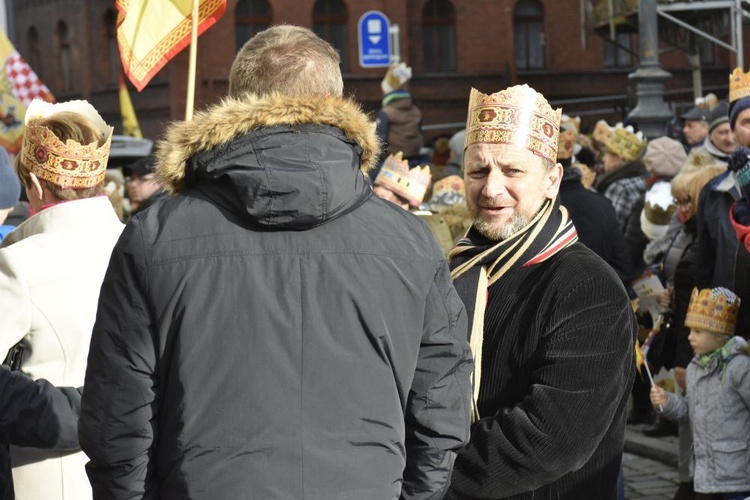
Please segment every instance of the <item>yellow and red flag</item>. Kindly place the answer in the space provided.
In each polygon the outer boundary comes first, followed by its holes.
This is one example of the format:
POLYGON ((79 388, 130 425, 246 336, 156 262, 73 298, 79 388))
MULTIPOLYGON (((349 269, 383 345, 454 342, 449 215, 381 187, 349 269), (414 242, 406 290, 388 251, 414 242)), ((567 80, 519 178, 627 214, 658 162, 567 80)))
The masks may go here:
POLYGON ((20 150, 23 133, 23 125, 27 105, 34 99, 38 98, 50 102, 55 102, 55 98, 49 90, 41 81, 36 74, 20 55, 4 33, 0 30, 0 146, 4 147, 9 153, 16 153, 20 150))
POLYGON ((142 134, 140 128, 131 99, 124 80, 121 74, 118 75, 119 96, 123 131, 123 135, 138 138, 142 138, 142 134))
MULTIPOLYGON (((161 68, 172 58, 190 44, 192 27, 192 0, 116 0, 116 6, 119 12, 118 19, 117 37, 124 71, 137 90, 141 91, 161 68)), ((198 17, 198 36, 213 25, 226 11, 226 0, 199 0, 198 17)))

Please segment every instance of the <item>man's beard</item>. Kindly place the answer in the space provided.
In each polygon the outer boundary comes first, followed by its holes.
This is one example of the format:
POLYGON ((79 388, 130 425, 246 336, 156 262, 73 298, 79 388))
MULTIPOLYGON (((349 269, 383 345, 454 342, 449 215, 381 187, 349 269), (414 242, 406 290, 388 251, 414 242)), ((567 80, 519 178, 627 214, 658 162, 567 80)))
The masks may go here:
POLYGON ((474 226, 479 233, 489 239, 495 241, 501 241, 507 239, 525 227, 530 223, 530 219, 515 211, 510 220, 501 227, 494 226, 477 215, 475 217, 474 226))

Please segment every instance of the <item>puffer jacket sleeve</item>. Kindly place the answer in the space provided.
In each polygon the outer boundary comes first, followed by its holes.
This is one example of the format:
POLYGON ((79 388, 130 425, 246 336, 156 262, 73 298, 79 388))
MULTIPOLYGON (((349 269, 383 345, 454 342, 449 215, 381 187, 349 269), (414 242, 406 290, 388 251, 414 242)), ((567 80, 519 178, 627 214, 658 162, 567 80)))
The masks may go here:
POLYGON ((403 480, 401 499, 437 499, 442 498, 448 486, 456 453, 468 442, 470 419, 470 375, 472 368, 471 352, 467 340, 467 318, 464 306, 452 284, 446 262, 441 260, 427 299, 425 319, 416 371, 409 394, 405 416, 407 460, 403 480))
POLYGON ((667 395, 668 399, 666 405, 660 410, 656 408, 664 417, 670 420, 681 422, 687 422, 689 418, 689 408, 687 400, 685 397, 668 391, 667 395))
POLYGON ((157 394, 155 333, 146 300, 144 283, 142 279, 144 271, 144 252, 141 240, 139 223, 137 217, 128 224, 114 249, 101 290, 96 321, 91 340, 79 428, 81 447, 91 460, 86 466, 95 499, 113 500, 157 497, 152 460, 152 447, 156 431, 156 416, 155 403, 157 394))
POLYGON ((35 381, 18 371, 11 372, 7 366, 0 365, 0 429, 11 445, 63 450, 75 450, 79 448, 77 429, 81 396, 79 390, 71 387, 56 387, 44 379, 35 381))

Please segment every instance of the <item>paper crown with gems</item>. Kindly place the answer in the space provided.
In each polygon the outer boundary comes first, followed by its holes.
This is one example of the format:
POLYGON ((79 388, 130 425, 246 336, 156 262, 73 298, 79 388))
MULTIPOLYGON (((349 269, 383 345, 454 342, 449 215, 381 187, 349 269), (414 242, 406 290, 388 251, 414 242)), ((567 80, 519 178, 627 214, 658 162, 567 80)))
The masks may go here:
POLYGON ((407 200, 411 206, 416 207, 422 202, 426 192, 431 182, 431 172, 429 166, 417 166, 411 169, 409 168, 408 161, 403 159, 403 153, 399 152, 388 156, 384 162, 374 182, 375 185, 384 187, 396 194, 407 200))
POLYGON ((72 101, 55 104, 36 99, 30 103, 25 116, 25 128, 21 153, 24 164, 38 177, 62 188, 83 189, 96 186, 104 180, 113 131, 113 128, 107 125, 92 105, 83 100, 72 101), (97 141, 90 144, 80 144, 70 139, 64 143, 48 128, 39 124, 40 120, 62 112, 71 112, 81 115, 90 121, 101 134, 102 145, 97 141))
POLYGON ((596 124, 592 133, 592 138, 596 141, 602 144, 606 144, 613 131, 612 127, 604 120, 599 120, 596 124))
POLYGON ((740 303, 740 299, 731 291, 722 287, 717 287, 712 289, 705 289, 698 291, 697 287, 693 289, 686 317, 684 322, 685 326, 733 337, 735 329, 740 303))
POLYGON ((557 154, 557 160, 564 160, 572 158, 578 137, 577 132, 572 128, 568 130, 561 130, 559 134, 557 154))
POLYGON ((611 135, 608 139, 606 145, 607 149, 612 153, 620 156, 627 161, 634 161, 638 159, 646 148, 647 140, 640 131, 636 133, 631 125, 624 127, 622 123, 618 123, 615 127, 611 135))
POLYGON ((734 69, 729 78, 729 102, 732 103, 742 98, 750 96, 750 72, 746 73, 743 72, 741 66, 734 69))
POLYGON ((484 94, 473 88, 471 90, 468 110, 465 148, 477 143, 498 144, 511 144, 527 149, 536 155, 555 163, 557 158, 558 139, 562 109, 553 109, 544 97, 526 84, 512 87, 490 95, 484 94))

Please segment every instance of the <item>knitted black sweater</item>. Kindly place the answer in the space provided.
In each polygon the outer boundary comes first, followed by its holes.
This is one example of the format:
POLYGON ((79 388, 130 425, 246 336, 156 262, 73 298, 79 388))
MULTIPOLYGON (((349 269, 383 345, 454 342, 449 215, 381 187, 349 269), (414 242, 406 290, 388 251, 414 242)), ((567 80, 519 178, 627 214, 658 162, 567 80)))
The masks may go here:
MULTIPOLYGON (((604 500, 615 498, 615 486, 622 454, 627 400, 635 373, 633 352, 636 324, 627 295, 619 279, 609 266, 582 244, 575 244, 542 263, 527 267, 517 266, 490 287, 486 313, 481 384, 478 404, 481 420, 473 425, 470 444, 458 455, 448 499, 486 499, 490 498, 604 500)), ((474 298, 461 296, 466 304, 474 298)))

